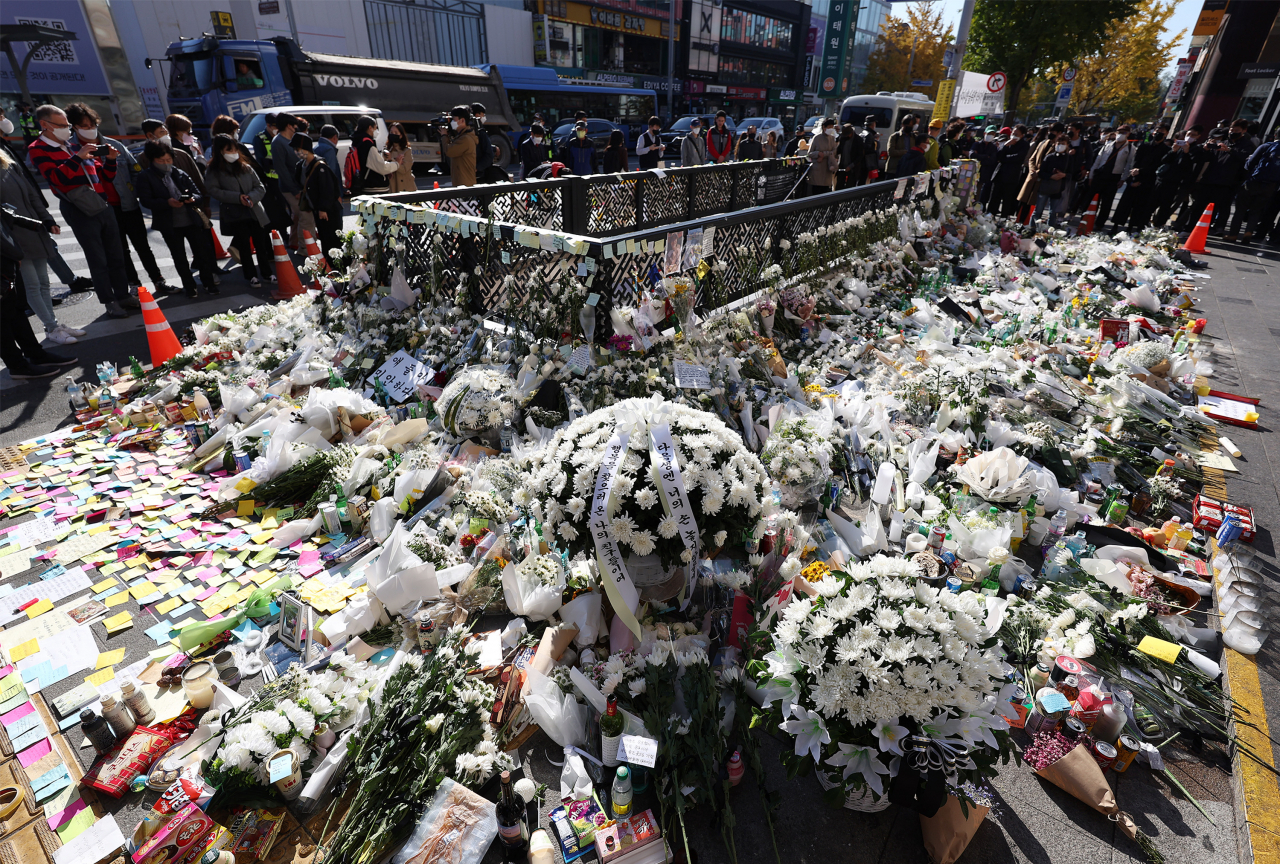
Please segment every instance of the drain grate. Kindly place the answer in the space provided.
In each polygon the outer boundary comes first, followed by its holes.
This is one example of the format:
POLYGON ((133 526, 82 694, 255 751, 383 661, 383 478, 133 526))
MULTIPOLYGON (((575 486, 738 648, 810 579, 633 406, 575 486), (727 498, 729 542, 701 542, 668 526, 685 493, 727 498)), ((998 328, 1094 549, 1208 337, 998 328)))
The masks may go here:
POLYGON ((1264 274, 1268 273, 1265 268, 1253 267, 1249 267, 1237 265, 1237 270, 1241 272, 1264 274))
POLYGON ((1225 303, 1233 303, 1243 305, 1253 305, 1253 301, 1251 299, 1220 296, 1219 295, 1218 300, 1225 303))

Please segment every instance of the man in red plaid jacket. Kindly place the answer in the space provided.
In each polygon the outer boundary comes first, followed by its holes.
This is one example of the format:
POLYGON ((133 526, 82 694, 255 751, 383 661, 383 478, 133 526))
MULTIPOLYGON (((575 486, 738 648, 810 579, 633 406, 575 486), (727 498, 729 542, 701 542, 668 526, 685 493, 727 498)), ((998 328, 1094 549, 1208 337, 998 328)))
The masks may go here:
POLYGON ((137 299, 130 295, 127 280, 127 267, 123 255, 118 225, 106 197, 106 186, 113 181, 116 170, 116 151, 108 146, 84 145, 74 156, 66 144, 72 133, 71 125, 62 109, 52 105, 43 105, 36 110, 35 118, 43 134, 28 146, 28 154, 34 166, 48 182, 60 204, 60 211, 84 251, 96 292, 110 318, 128 317, 130 309, 140 309, 137 299))

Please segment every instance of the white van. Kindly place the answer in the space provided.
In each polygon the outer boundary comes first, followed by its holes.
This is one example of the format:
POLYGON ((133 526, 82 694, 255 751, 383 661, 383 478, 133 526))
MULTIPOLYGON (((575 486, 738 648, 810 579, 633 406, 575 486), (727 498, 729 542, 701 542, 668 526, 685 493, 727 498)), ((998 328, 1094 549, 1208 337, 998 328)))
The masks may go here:
POLYGON ((919 128, 926 128, 935 106, 924 94, 907 91, 881 91, 873 95, 857 95, 846 98, 841 105, 840 124, 850 123, 860 128, 868 115, 874 117, 877 131, 883 133, 896 131, 903 116, 908 113, 924 121, 919 128))
POLYGON ((254 111, 242 120, 239 140, 252 150, 255 138, 266 129, 266 115, 285 113, 308 120, 309 126, 307 134, 315 141, 319 138, 321 129, 326 125, 334 125, 339 132, 338 163, 340 170, 345 163, 345 158, 351 146, 351 138, 358 118, 366 115, 374 118, 377 123, 376 142, 379 149, 385 148, 388 138, 388 131, 380 109, 329 105, 297 105, 278 107, 254 111))

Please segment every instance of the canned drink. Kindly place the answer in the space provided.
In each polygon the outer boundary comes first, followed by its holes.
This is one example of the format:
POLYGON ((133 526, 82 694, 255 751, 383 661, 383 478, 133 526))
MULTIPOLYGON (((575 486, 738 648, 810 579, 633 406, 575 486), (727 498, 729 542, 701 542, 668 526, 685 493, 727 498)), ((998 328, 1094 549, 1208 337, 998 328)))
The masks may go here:
POLYGON ((326 531, 330 534, 337 534, 342 533, 340 518, 336 506, 331 503, 322 503, 319 508, 326 531))
POLYGON ((962 588, 962 582, 958 577, 952 576, 947 579, 946 584, 947 589, 953 593, 959 593, 962 588))
POLYGON ((941 557, 942 548, 946 535, 946 530, 944 526, 936 525, 931 528, 926 548, 941 557))
POLYGON ((186 438, 191 447, 195 448, 199 446, 199 442, 195 423, 185 423, 183 426, 183 430, 186 438))
POLYGON ((938 554, 938 556, 949 570, 955 568, 958 563, 958 559, 954 552, 943 548, 938 554))
POLYGON ((1124 773, 1132 763, 1141 749, 1137 740, 1129 735, 1121 735, 1115 747, 1116 757, 1111 767, 1118 773, 1124 773))
POLYGON ((1028 735, 1033 736, 1043 733, 1050 733, 1056 730, 1060 722, 1060 718, 1044 715, 1037 710, 1033 710, 1028 713, 1024 725, 1024 730, 1028 735))
POLYGON ((1020 576, 1021 584, 1017 588, 1019 596, 1028 600, 1032 599, 1038 590, 1038 585, 1036 581, 1030 579, 1022 580, 1020 576))
POLYGON ((760 555, 769 555, 774 549, 776 544, 778 533, 776 528, 769 528, 764 531, 759 544, 760 555))
POLYGON ((1068 739, 1072 741, 1078 740, 1080 736, 1086 734, 1084 724, 1074 717, 1066 717, 1063 723, 1062 734, 1068 739))
POLYGON ((1092 753, 1101 770, 1105 772, 1114 764, 1117 758, 1117 751, 1114 746, 1104 741, 1095 741, 1092 748, 1092 753))
POLYGON ((238 474, 251 468, 252 460, 244 450, 238 450, 234 452, 234 463, 238 474))
POLYGON ((1064 680, 1069 676, 1077 676, 1084 671, 1083 665, 1075 658, 1065 655, 1061 655, 1056 658, 1050 673, 1050 680, 1055 684, 1064 680))

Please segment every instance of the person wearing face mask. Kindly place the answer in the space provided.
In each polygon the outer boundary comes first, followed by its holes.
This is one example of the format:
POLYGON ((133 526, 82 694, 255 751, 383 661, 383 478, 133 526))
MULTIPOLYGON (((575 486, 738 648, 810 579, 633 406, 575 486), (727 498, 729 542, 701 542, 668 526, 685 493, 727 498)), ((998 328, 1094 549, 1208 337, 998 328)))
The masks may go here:
POLYGON ((1237 195, 1235 206, 1225 239, 1229 241, 1237 241, 1248 246, 1256 235, 1265 232, 1267 218, 1277 189, 1280 185, 1280 142, 1273 141, 1254 149, 1243 166, 1244 181, 1237 195), (1246 231, 1240 235, 1239 230, 1243 222, 1246 231))
POLYGON ((134 179, 143 170, 133 156, 121 142, 102 136, 99 131, 100 118, 96 111, 83 103, 72 103, 66 106, 66 114, 76 133, 68 144, 74 151, 85 145, 109 146, 117 153, 117 170, 113 182, 106 187, 107 200, 117 220, 130 285, 133 290, 142 285, 128 247, 131 243, 149 278, 153 293, 165 296, 175 290, 165 282, 147 238, 146 224, 134 188, 134 179))
POLYGON ((578 120, 568 138, 560 148, 558 159, 574 174, 582 176, 599 173, 598 158, 594 143, 587 135, 588 127, 586 120, 578 120))
POLYGON ((899 161, 897 169, 897 178, 910 177, 925 170, 925 155, 929 146, 930 137, 927 132, 915 133, 910 147, 907 152, 899 161))
POLYGON ((503 179, 491 174, 491 169, 494 165, 494 152, 491 138, 485 126, 486 118, 486 110, 484 104, 476 102, 471 105, 472 120, 471 125, 476 137, 476 157, 475 174, 477 183, 488 183, 503 179))
POLYGON ((1198 151, 1199 162, 1192 182, 1188 205, 1184 206, 1175 227, 1181 233, 1189 233, 1201 217, 1210 202, 1215 205, 1210 229, 1210 235, 1220 235, 1229 218, 1229 206, 1242 179, 1243 167, 1249 153, 1247 142, 1231 141, 1229 129, 1216 127, 1198 151))
POLYGON ((314 143, 314 153, 325 162, 336 177, 341 178, 342 168, 338 156, 339 131, 333 124, 325 124, 321 129, 318 137, 314 143))
POLYGON ((476 185, 477 137, 470 125, 471 115, 469 105, 457 105, 450 112, 450 126, 443 149, 448 158, 452 183, 456 187, 476 185))
POLYGON ((171 145, 175 151, 180 150, 189 154, 199 165, 205 162, 202 146, 194 136, 192 122, 184 115, 175 113, 166 116, 165 124, 173 138, 171 145))
POLYGON ((287 203, 290 214, 289 232, 282 232, 287 247, 294 252, 299 251, 301 240, 301 230, 309 230, 314 237, 315 229, 311 216, 300 209, 300 186, 296 178, 299 160, 290 143, 293 136, 299 132, 299 120, 291 115, 284 113, 277 115, 278 132, 272 142, 272 152, 273 164, 278 176, 278 186, 281 194, 287 203))
POLYGON ((821 132, 815 135, 810 147, 807 158, 810 163, 808 178, 810 196, 832 191, 832 185, 838 165, 836 131, 836 120, 828 116, 821 121, 821 132))
POLYGON ((900 176, 898 172, 898 163, 914 145, 915 116, 907 112, 901 119, 899 129, 890 135, 887 144, 887 161, 886 168, 887 176, 892 177, 900 176))
POLYGON ((844 124, 837 139, 837 163, 836 190, 855 187, 861 183, 861 176, 865 163, 862 138, 858 135, 851 124, 844 124))
POLYGON ((1099 151, 1091 167, 1089 192, 1091 201, 1094 195, 1098 196, 1098 207, 1094 230, 1102 230, 1109 216, 1115 195, 1124 179, 1128 177, 1137 145, 1129 141, 1130 126, 1122 125, 1116 130, 1111 130, 1104 134, 1105 143, 1099 151))
POLYGON ((1163 227, 1177 208, 1185 205, 1190 191, 1191 181, 1200 164, 1198 155, 1202 149, 1198 143, 1203 135, 1203 128, 1197 125, 1189 128, 1182 139, 1175 140, 1157 168, 1154 192, 1155 203, 1151 223, 1157 227, 1163 227))
POLYGON ((172 147, 158 142, 148 142, 144 150, 151 166, 137 177, 136 186, 139 202, 152 213, 152 228, 162 235, 169 249, 186 295, 192 299, 199 294, 186 251, 189 245, 206 292, 212 296, 221 293, 212 275, 216 265, 211 233, 200 213, 201 195, 192 178, 175 166, 172 147))
POLYGON ((882 163, 881 164, 880 136, 876 129, 876 118, 869 113, 864 119, 863 128, 860 134, 863 142, 864 164, 859 183, 872 182, 880 179, 882 163))
POLYGON ((263 280, 272 281, 274 272, 272 246, 267 230, 269 218, 262 204, 266 194, 265 184, 250 165, 249 156, 231 136, 220 135, 214 137, 211 149, 212 155, 206 177, 206 185, 210 196, 218 200, 222 234, 231 237, 231 248, 237 250, 243 278, 254 288, 262 287, 263 280), (253 265, 256 252, 258 268, 253 265))
POLYGON ((545 127, 540 122, 536 122, 531 125, 529 135, 521 144, 520 151, 524 179, 529 179, 535 170, 544 163, 554 161, 554 148, 547 135, 545 127))
MULTIPOLYGON (((639 169, 644 170, 658 168, 665 148, 660 139, 661 121, 657 116, 651 116, 648 120, 646 131, 642 133, 637 140, 636 152, 638 159, 639 169)), ((624 166, 621 170, 626 170, 624 166)))
MULTIPOLYGON (((202 197, 208 195, 203 183, 203 172, 200 166, 186 150, 173 148, 171 135, 164 122, 154 119, 147 119, 142 122, 141 127, 147 141, 158 141, 172 148, 175 166, 186 173, 196 185, 202 197)), ((143 171, 151 167, 144 148, 143 152, 137 157, 137 162, 143 171)))
POLYGON ((754 125, 749 125, 745 133, 741 137, 734 157, 739 161, 763 159, 763 147, 754 125))
POLYGON ((417 183, 413 173, 414 158, 405 129, 400 123, 392 123, 389 129, 387 153, 391 162, 397 166, 397 170, 388 177, 391 193, 418 191, 417 183))
MULTIPOLYGON (((1026 163, 1026 175, 1018 195, 1018 201, 1026 210, 1027 216, 1036 207, 1040 194, 1040 186, 1044 176, 1041 171, 1043 160, 1052 152, 1057 138, 1064 130, 1062 123, 1056 123, 1047 129, 1040 130, 1038 140, 1030 146, 1026 163)), ((1053 184, 1054 194, 1059 194, 1061 190, 1060 184, 1053 184)))
POLYGON ((1080 122, 1072 122, 1067 128, 1069 150, 1071 154, 1071 164, 1068 178, 1064 186, 1063 200, 1063 212, 1075 213, 1081 209, 1084 193, 1087 188, 1087 171, 1093 160, 1090 143, 1080 122))
MULTIPOLYGON (((1156 172, 1169 149, 1162 131, 1157 130, 1144 142, 1138 143, 1123 194, 1115 211, 1113 222, 1117 228, 1127 226, 1132 231, 1140 231, 1148 226, 1155 204, 1155 188, 1156 172)), ((1130 132, 1131 142, 1138 139, 1138 133, 1130 132)))
POLYGON ((998 151, 996 140, 997 127, 991 125, 987 126, 981 139, 974 142, 971 149, 970 157, 979 162, 979 181, 978 200, 982 206, 986 207, 990 200, 992 185, 992 175, 995 168, 998 151))
POLYGON ((1059 133, 1049 140, 1049 145, 1039 163, 1039 180, 1037 192, 1036 215, 1042 216, 1047 210, 1049 214, 1048 222, 1050 227, 1057 227, 1061 214, 1062 188, 1069 176, 1071 161, 1069 138, 1065 133, 1059 133))
POLYGON ((351 186, 348 191, 352 196, 388 192, 390 187, 387 177, 396 171, 398 166, 386 159, 376 144, 377 122, 372 116, 362 115, 356 121, 352 147, 356 151, 359 169, 351 179, 351 186))
POLYGON ((992 186, 989 210, 998 215, 1012 216, 1016 214, 1018 206, 1017 195, 1020 190, 1022 180, 1021 175, 1030 147, 1029 143, 1026 139, 1027 128, 1020 124, 1011 130, 1010 138, 997 150, 996 165, 992 180, 992 186))
POLYGON ((732 131, 727 127, 727 114, 723 109, 716 114, 713 126, 708 132, 706 146, 708 157, 711 163, 719 164, 728 161, 731 155, 734 143, 732 131))
POLYGON ((690 125, 689 131, 682 141, 681 146, 681 164, 686 167, 707 164, 707 144, 700 119, 694 119, 690 125))
POLYGON ((329 256, 330 251, 341 246, 337 233, 341 230, 341 205, 340 200, 341 182, 321 159, 315 155, 310 136, 300 133, 290 142, 300 159, 298 169, 301 190, 300 206, 314 217, 321 254, 325 257, 329 269, 333 269, 333 262, 329 256))
POLYGON ((793 136, 788 142, 784 149, 783 156, 788 157, 802 155, 805 150, 804 127, 802 123, 797 122, 794 129, 793 136))
POLYGON ((43 134, 27 148, 34 167, 45 179, 60 203, 60 210, 84 252, 97 293, 109 317, 122 318, 130 314, 127 310, 140 308, 138 301, 130 295, 118 224, 106 198, 106 186, 114 181, 117 168, 117 152, 109 146, 85 145, 72 152, 67 142, 73 137, 73 128, 64 111, 54 105, 42 105, 35 113, 43 134))

